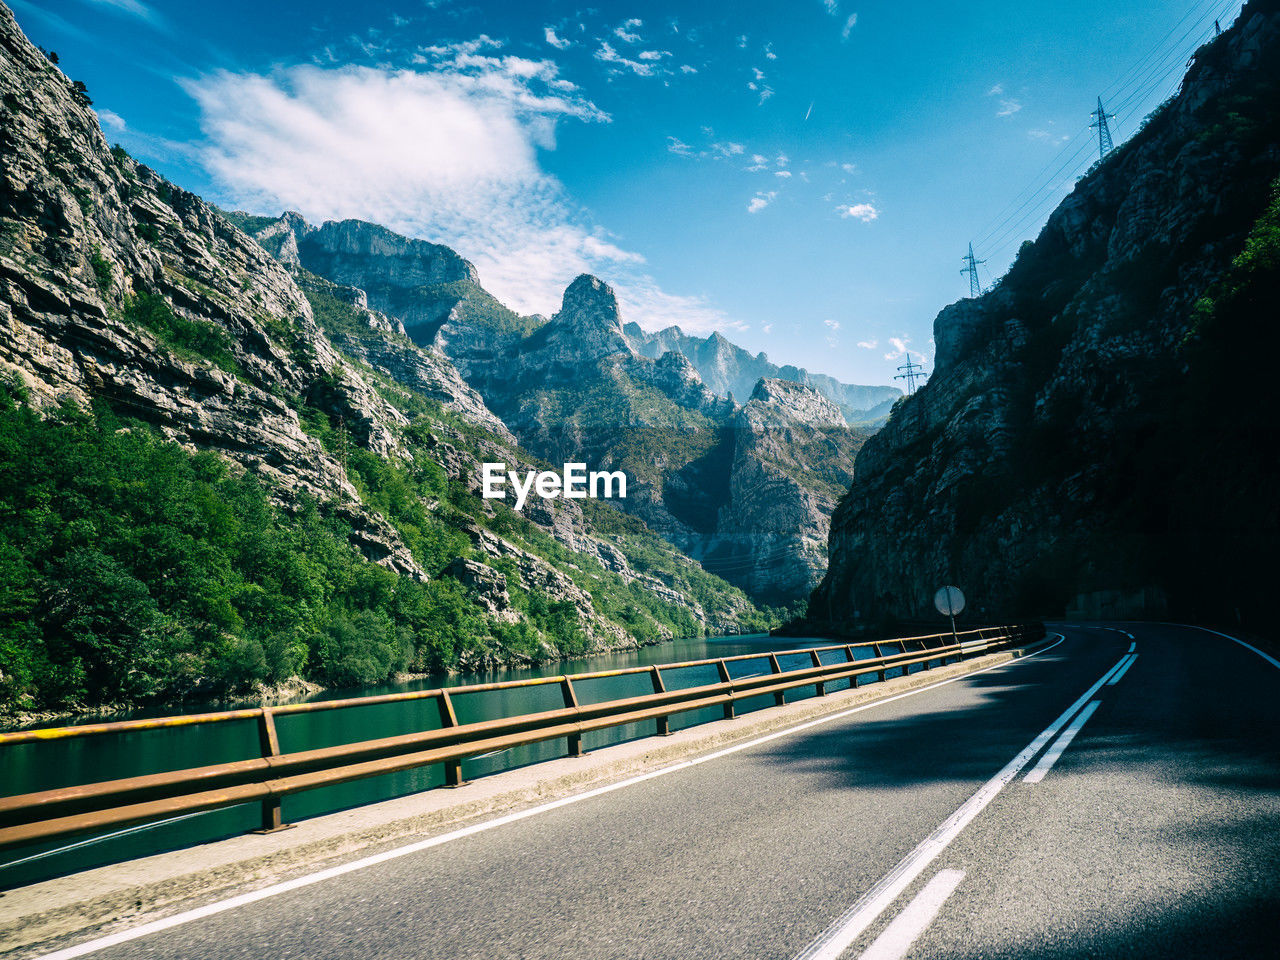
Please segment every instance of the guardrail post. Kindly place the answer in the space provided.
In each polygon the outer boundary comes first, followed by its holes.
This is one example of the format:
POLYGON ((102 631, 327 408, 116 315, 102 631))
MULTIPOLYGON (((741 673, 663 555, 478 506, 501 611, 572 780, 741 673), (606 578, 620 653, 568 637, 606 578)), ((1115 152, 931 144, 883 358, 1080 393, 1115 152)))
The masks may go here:
MULTIPOLYGON (((811 650, 811 656, 813 667, 822 667, 823 665, 817 650, 811 650)), ((826 696, 825 680, 820 680, 815 684, 817 696, 826 696)))
MULTIPOLYGON (((565 707, 577 710, 579 705, 571 680, 567 676, 562 679, 561 684, 565 707)), ((574 733, 567 736, 568 756, 579 757, 583 755, 581 733, 574 733)))
MULTIPOLYGON (((654 693, 666 693, 666 688, 658 666, 654 665, 651 669, 651 677, 654 693)), ((671 733, 669 726, 669 716, 663 715, 656 718, 656 734, 660 736, 669 736, 671 733)))
MULTIPOLYGON (((883 654, 881 644, 877 642, 873 642, 872 647, 877 659, 883 659, 883 654)), ((877 677, 880 682, 885 682, 887 679, 887 670, 883 669, 877 672, 877 677)))
MULTIPOLYGON (((722 658, 717 663, 719 677, 721 682, 726 684, 731 682, 731 677, 727 665, 722 658)), ((735 705, 732 699, 724 704, 723 713, 724 719, 733 719, 735 716, 735 705)), ((734 696, 733 691, 729 689, 728 694, 730 698, 734 696)))
MULTIPOLYGON (((856 658, 853 652, 853 645, 849 644, 844 646, 844 651, 847 663, 854 663, 856 658)), ((858 683, 858 676, 853 676, 849 678, 849 688, 852 689, 856 687, 858 683)))
MULTIPOLYGON (((455 727, 459 725, 457 717, 450 696, 446 690, 441 690, 438 701, 441 723, 441 727, 455 727)), ((445 775, 445 785, 449 787, 459 787, 463 784, 460 759, 444 761, 445 775)))
MULTIPOLYGON (((261 753, 264 758, 279 756, 281 752, 272 710, 264 705, 259 716, 259 736, 261 753)), ((270 833, 292 827, 294 825, 282 823, 282 800, 277 797, 263 800, 261 806, 261 827, 253 832, 258 833, 270 833)))
MULTIPOLYGON (((780 664, 775 654, 770 653, 769 657, 771 672, 778 675, 782 672, 780 664)), ((785 691, 779 691, 774 694, 776 705, 781 706, 786 704, 785 691)))

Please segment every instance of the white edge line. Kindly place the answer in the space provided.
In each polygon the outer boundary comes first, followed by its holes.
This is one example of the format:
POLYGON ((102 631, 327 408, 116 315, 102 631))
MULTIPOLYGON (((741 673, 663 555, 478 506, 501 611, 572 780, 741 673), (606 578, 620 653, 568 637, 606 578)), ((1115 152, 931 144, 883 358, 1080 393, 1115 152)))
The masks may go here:
POLYGON ((1280 668, 1280 661, 1250 644, 1235 637, 1219 631, 1207 628, 1186 624, 1169 623, 1169 625, 1188 627, 1217 635, 1233 641, 1250 650, 1270 663, 1275 667, 1280 668))
POLYGON ((453 841, 691 767, 870 709, 947 685, 995 669, 1024 661, 1053 649, 1065 640, 1065 634, 1058 633, 1054 643, 1025 657, 993 665, 923 687, 826 716, 660 769, 463 828, 387 851, 213 903, 91 941, 39 956, 32 960, 69 960, 285 893, 438 846, 453 841))
MULTIPOLYGON (((1062 732, 1036 765, 1023 779, 1027 783, 1039 783, 1056 763, 1085 724, 1100 705, 1102 701, 1094 700, 1089 703, 1075 718, 1069 726, 1062 732)), ((1117 672, 1109 683, 1111 683, 1126 670, 1128 665, 1117 672)))
POLYGON ((1116 685, 1138 658, 1138 653, 1128 653, 1128 662, 1109 680, 1107 685, 1112 686, 1116 685))
POLYGON ((861 955, 861 960, 901 960, 916 940, 934 920, 944 904, 965 876, 964 871, 948 869, 939 872, 931 880, 861 955))
POLYGON ((1130 644, 1128 652, 1133 653, 1136 648, 1136 640, 1130 644))
POLYGON ((927 867, 1030 761, 1079 711, 1120 667, 1124 660, 1123 656, 1065 711, 902 860, 860 899, 796 956, 795 960, 836 960, 927 867))

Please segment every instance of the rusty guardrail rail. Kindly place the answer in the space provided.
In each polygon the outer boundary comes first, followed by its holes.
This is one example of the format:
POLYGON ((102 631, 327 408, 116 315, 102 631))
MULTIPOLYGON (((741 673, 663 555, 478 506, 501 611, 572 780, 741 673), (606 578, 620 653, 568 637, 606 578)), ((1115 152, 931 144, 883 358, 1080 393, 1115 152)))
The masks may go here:
POLYGON ((889 670, 924 665, 1038 639, 1036 626, 971 629, 955 635, 941 634, 690 661, 678 663, 355 698, 181 716, 0 733, 0 750, 13 745, 249 720, 257 720, 262 757, 4 797, 0 797, 0 849, 168 817, 255 802, 262 803, 262 831, 282 829, 281 798, 302 791, 442 763, 447 786, 460 785, 462 759, 543 741, 565 738, 569 756, 581 756, 583 733, 653 719, 659 736, 669 734, 671 715, 722 705, 724 718, 734 717, 736 700, 772 694, 780 706, 789 690, 812 685, 821 697, 830 683, 876 673, 881 681, 889 670), (439 729, 283 754, 274 722, 278 716, 435 699, 442 724, 439 729), (454 706, 454 698, 486 692, 558 684, 565 704, 563 708, 460 725, 454 706), (575 682, 648 673, 653 693, 593 703, 579 703, 575 682), (718 683, 668 690, 663 672, 715 665, 718 683), (768 672, 732 678, 728 664, 751 660, 767 662, 768 672), (784 672, 778 657, 807 656, 811 666, 784 672), (821 653, 841 650, 844 660, 823 664, 821 653), (853 650, 868 648, 874 655, 859 659, 853 650), (900 646, 900 652, 884 652, 889 645, 900 646))

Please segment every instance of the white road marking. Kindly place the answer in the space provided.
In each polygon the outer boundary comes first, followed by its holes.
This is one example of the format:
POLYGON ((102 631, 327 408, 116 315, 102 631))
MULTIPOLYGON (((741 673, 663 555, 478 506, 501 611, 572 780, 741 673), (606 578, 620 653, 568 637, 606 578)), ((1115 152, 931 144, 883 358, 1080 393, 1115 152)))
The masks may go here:
POLYGON ((708 754, 624 780, 456 830, 387 851, 203 906, 133 928, 37 957, 32 960, 71 960, 111 947, 340 876, 429 849, 463 838, 692 767, 799 732, 886 704, 922 693, 1002 667, 1022 662, 1049 651, 1065 640, 1064 634, 1057 634, 1058 639, 1047 647, 1021 659, 998 664, 813 720, 708 754))
POLYGON ((1121 666, 1126 658, 1122 657, 1076 701, 899 863, 798 955, 794 960, 835 960, 864 932, 960 833, 1077 713, 1121 666))
POLYGON ((1136 648, 1136 640, 1130 644, 1128 652, 1133 653, 1136 648))
MULTIPOLYGON (((1025 783, 1039 783, 1054 765, 1101 703, 1095 699, 1082 710, 1045 753, 1037 764, 1024 778, 1025 783)), ((1112 683, 1128 668, 1127 664, 1107 683, 1112 683)))
POLYGON ((939 872, 861 955, 861 960, 900 960, 933 920, 965 875, 964 871, 950 869, 939 872))
POLYGON ((1128 656, 1128 662, 1109 680, 1107 685, 1116 685, 1138 658, 1138 654, 1131 652, 1128 656))
POLYGON ((1189 627, 1193 629, 1197 629, 1217 635, 1233 641, 1250 650, 1270 663, 1280 669, 1280 660, 1278 660, 1248 643, 1235 637, 1212 629, 1183 624, 1169 624, 1169 625, 1189 627))

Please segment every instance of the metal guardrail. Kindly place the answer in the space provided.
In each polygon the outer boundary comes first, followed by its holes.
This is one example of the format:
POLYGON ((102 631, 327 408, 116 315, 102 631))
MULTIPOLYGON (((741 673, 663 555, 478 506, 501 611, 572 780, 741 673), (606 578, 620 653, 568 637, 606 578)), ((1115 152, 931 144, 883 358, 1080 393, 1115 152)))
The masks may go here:
POLYGON ((255 758, 0 798, 0 849, 251 802, 262 803, 262 831, 282 829, 281 800, 287 795, 375 776, 443 763, 446 785, 460 785, 462 759, 564 737, 569 756, 581 756, 583 733, 653 719, 659 736, 669 734, 671 715, 722 705, 724 718, 734 717, 736 700, 772 694, 777 705, 785 704, 788 690, 812 685, 820 697, 829 683, 875 673, 883 681, 888 670, 923 665, 1038 639, 1035 627, 1000 627, 925 636, 708 659, 660 665, 337 700, 179 716, 0 733, 0 751, 8 746, 247 720, 257 720, 262 756, 255 758), (285 754, 281 752, 275 722, 277 716, 434 699, 438 705, 440 729, 285 754), (454 698, 493 691, 558 684, 564 708, 460 725, 454 707, 454 698), (650 694, 585 704, 579 702, 575 682, 648 673, 654 691, 650 694), (664 672, 712 665, 717 667, 718 683, 668 690, 664 672), (750 660, 767 661, 770 672, 732 678, 728 664, 750 660), (783 671, 778 656, 809 656, 809 667, 783 671), (845 660, 824 665, 821 653, 842 650, 845 660), (873 657, 858 659, 854 648, 871 648, 873 657), (900 645, 900 653, 884 653, 887 645, 900 645))

